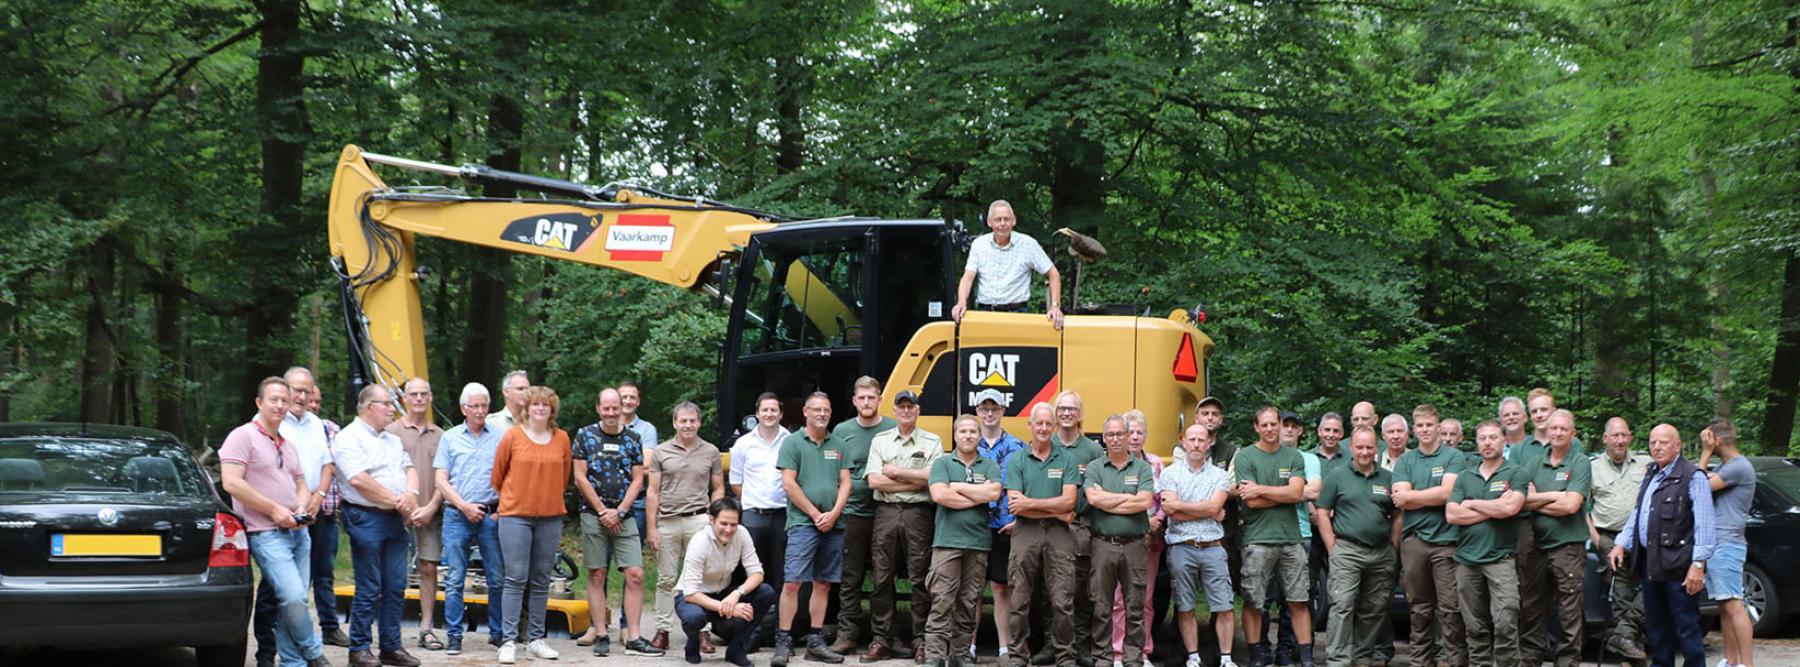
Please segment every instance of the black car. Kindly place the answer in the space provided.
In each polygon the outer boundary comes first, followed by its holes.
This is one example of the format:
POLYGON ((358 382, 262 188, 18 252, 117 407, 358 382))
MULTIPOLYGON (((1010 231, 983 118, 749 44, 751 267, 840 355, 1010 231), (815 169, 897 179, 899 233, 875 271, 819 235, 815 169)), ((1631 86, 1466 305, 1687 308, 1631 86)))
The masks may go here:
MULTIPOLYGON (((1753 634, 1758 637, 1770 637, 1781 630, 1792 614, 1800 611, 1800 577, 1791 576, 1776 578, 1770 574, 1800 563, 1800 458, 1748 456, 1757 474, 1757 486, 1745 527, 1747 550, 1744 577, 1745 603, 1754 622, 1753 634)), ((1713 614, 1717 611, 1710 599, 1704 599, 1702 613, 1713 614)))
POLYGON ((246 655, 246 631, 252 599, 249 545, 242 521, 232 514, 211 480, 180 441, 166 433, 148 429, 84 424, 0 424, 0 646, 94 648, 182 645, 195 647, 201 666, 242 665, 246 655))

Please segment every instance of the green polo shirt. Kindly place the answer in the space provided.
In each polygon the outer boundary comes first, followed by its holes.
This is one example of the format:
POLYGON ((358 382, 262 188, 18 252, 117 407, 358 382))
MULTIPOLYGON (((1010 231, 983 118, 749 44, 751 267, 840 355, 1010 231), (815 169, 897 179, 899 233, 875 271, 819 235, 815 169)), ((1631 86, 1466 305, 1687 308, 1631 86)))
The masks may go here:
POLYGON ((1082 480, 1081 474, 1071 455, 1062 447, 1052 446, 1047 457, 1040 460, 1028 446, 1008 458, 1004 479, 1005 489, 1021 491, 1027 498, 1054 498, 1063 495, 1065 486, 1080 487, 1082 480))
MULTIPOLYGON (((814 443, 803 429, 789 435, 782 443, 777 462, 778 470, 796 470, 798 483, 806 497, 821 511, 829 511, 834 507, 839 486, 839 472, 844 469, 843 442, 834 435, 828 434, 823 443, 814 443)), ((787 527, 814 525, 812 521, 790 498, 787 508, 787 527)))
MULTIPOLYGON (((1446 475, 1460 474, 1467 456, 1458 450, 1439 446, 1433 454, 1427 455, 1419 449, 1411 449, 1404 453, 1395 464, 1393 472, 1395 482, 1408 482, 1414 490, 1430 490, 1442 484, 1446 475)), ((1429 544, 1444 545, 1453 544, 1456 539, 1456 527, 1446 520, 1444 507, 1438 507, 1404 511, 1403 535, 1416 535, 1429 544)))
MULTIPOLYGON (((1086 466, 1095 459, 1104 458, 1105 454, 1104 448, 1085 435, 1080 436, 1072 442, 1066 443, 1061 440, 1059 434, 1052 433, 1051 438, 1053 443, 1067 451, 1076 465, 1078 471, 1084 475, 1086 466)), ((1083 494, 1078 493, 1075 512, 1078 518, 1085 518, 1088 509, 1088 505, 1083 494)))
MULTIPOLYGON (((1472 525, 1459 526, 1454 558, 1461 563, 1471 565, 1484 565, 1498 562, 1515 554, 1517 540, 1516 528, 1521 520, 1516 516, 1508 519, 1488 519, 1472 525)), ((1490 478, 1481 476, 1478 462, 1460 474, 1452 491, 1450 502, 1497 499, 1512 489, 1524 494, 1529 476, 1511 460, 1505 460, 1490 478)))
MULTIPOLYGON (((987 551, 991 549, 992 532, 988 525, 990 507, 985 504, 963 509, 951 509, 942 505, 937 506, 933 546, 939 548, 951 548, 987 551)), ((953 453, 934 459, 929 472, 928 484, 933 485, 957 482, 980 484, 1001 481, 1001 470, 993 460, 978 456, 974 464, 966 465, 953 453)))
MULTIPOLYGON (((1148 462, 1136 457, 1129 457, 1123 467, 1114 466, 1109 458, 1103 457, 1089 463, 1087 471, 1083 476, 1085 488, 1097 487, 1108 492, 1135 494, 1147 492, 1155 494, 1155 481, 1154 472, 1148 462)), ((1090 507, 1088 513, 1090 524, 1094 533, 1111 537, 1126 537, 1146 534, 1149 530, 1148 513, 1143 511, 1118 514, 1090 507)))
MULTIPOLYGON (((1287 486, 1292 480, 1304 477, 1304 458, 1298 450, 1287 446, 1282 446, 1272 453, 1266 452, 1257 445, 1240 448, 1234 460, 1234 479, 1239 482, 1250 481, 1260 485, 1276 487, 1287 486)), ((1243 534, 1242 543, 1247 544, 1294 544, 1302 541, 1293 503, 1263 508, 1251 508, 1246 505, 1242 511, 1243 534)))
POLYGON ((831 434, 841 441, 845 467, 851 471, 851 491, 844 513, 851 516, 874 517, 874 505, 872 491, 866 479, 866 465, 871 443, 877 433, 898 427, 897 422, 891 417, 881 417, 879 424, 872 427, 863 427, 853 418, 837 425, 831 434))
POLYGON ((1338 469, 1348 467, 1351 459, 1346 442, 1340 442, 1337 455, 1338 456, 1327 458, 1319 446, 1309 451, 1319 459, 1321 466, 1321 480, 1327 478, 1338 469))
POLYGON ((1366 546, 1378 546, 1389 543, 1394 509, 1391 494, 1394 474, 1373 464, 1371 474, 1365 475, 1352 465, 1344 465, 1325 475, 1315 506, 1333 511, 1331 524, 1337 537, 1366 546))
POLYGON ((1555 517, 1540 513, 1533 513, 1532 522, 1538 548, 1545 548, 1585 543, 1589 536, 1586 520, 1585 506, 1592 493, 1591 461, 1588 457, 1576 452, 1572 446, 1559 465, 1552 463, 1550 454, 1546 452, 1529 471, 1532 482, 1540 492, 1571 491, 1582 494, 1584 509, 1566 516, 1555 517))

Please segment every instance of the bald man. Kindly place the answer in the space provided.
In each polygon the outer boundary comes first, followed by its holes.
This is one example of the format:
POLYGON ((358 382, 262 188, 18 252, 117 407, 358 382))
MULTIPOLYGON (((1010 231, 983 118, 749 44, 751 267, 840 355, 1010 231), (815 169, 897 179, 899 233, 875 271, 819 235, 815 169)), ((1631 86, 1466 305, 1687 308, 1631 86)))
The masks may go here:
MULTIPOLYGON (((1591 459, 1593 486, 1593 507, 1589 514, 1590 538, 1600 554, 1610 552, 1627 520, 1645 473, 1648 457, 1634 456, 1630 450, 1634 436, 1627 421, 1614 416, 1606 422, 1603 434, 1605 450, 1591 459)), ((1647 657, 1642 648, 1642 615, 1639 591, 1640 582, 1627 571, 1615 573, 1610 587, 1613 592, 1611 617, 1604 641, 1605 649, 1630 660, 1643 660, 1647 657)))
POLYGON ((1699 615, 1699 593, 1704 587, 1706 568, 1715 546, 1715 520, 1711 489, 1705 473, 1683 457, 1680 433, 1667 423, 1652 428, 1650 436, 1651 463, 1632 511, 1607 559, 1615 572, 1628 566, 1645 581, 1643 593, 1645 624, 1653 665, 1673 665, 1677 646, 1682 651, 1685 667, 1704 667, 1705 653, 1699 615), (1669 512, 1651 510, 1664 507, 1673 509, 1669 512))

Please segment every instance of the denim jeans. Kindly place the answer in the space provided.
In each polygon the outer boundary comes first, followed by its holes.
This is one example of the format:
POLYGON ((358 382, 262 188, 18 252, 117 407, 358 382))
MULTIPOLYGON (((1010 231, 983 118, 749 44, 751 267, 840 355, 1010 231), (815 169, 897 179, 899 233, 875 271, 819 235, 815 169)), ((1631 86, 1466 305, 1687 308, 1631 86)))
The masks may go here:
POLYGON ((504 562, 501 555, 498 517, 489 513, 479 522, 471 522, 459 511, 452 507, 446 506, 442 527, 443 561, 446 571, 444 586, 445 604, 444 609, 448 635, 454 639, 464 636, 466 607, 464 600, 464 589, 469 560, 469 547, 479 548, 483 562, 483 569, 487 583, 487 612, 490 636, 501 636, 498 628, 503 596, 502 576, 504 562))
POLYGON ((307 605, 307 590, 310 577, 310 537, 305 529, 276 529, 251 533, 249 537, 251 551, 264 580, 272 586, 277 604, 274 627, 278 654, 283 665, 304 665, 306 660, 323 656, 323 646, 319 635, 314 631, 307 605))
POLYGON ((311 574, 314 604, 318 617, 321 634, 331 633, 340 627, 337 611, 334 576, 335 561, 339 548, 338 514, 318 514, 314 523, 307 528, 312 541, 311 560, 311 574))
POLYGON ((355 585, 355 591, 350 610, 349 634, 351 651, 371 650, 371 623, 379 626, 381 651, 399 651, 403 644, 400 627, 407 577, 406 555, 409 547, 409 538, 400 514, 346 504, 340 509, 351 543, 355 585))
POLYGON ((501 548, 507 555, 505 563, 505 588, 502 611, 502 637, 504 641, 533 640, 546 637, 545 621, 550 573, 561 536, 563 516, 541 517, 503 516, 499 520, 501 548), (528 625, 522 633, 519 627, 521 610, 528 614, 528 625))

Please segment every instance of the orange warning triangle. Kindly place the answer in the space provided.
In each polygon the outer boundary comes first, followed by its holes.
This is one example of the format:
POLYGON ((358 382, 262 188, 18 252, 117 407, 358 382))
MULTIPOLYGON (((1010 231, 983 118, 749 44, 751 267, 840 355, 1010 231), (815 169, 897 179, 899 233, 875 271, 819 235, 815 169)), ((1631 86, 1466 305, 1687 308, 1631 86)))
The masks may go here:
POLYGON ((1172 373, 1176 380, 1184 382, 1194 382, 1198 376, 1198 365, 1191 335, 1184 333, 1182 341, 1178 348, 1177 355, 1173 363, 1172 373))

